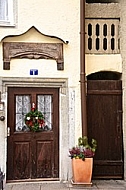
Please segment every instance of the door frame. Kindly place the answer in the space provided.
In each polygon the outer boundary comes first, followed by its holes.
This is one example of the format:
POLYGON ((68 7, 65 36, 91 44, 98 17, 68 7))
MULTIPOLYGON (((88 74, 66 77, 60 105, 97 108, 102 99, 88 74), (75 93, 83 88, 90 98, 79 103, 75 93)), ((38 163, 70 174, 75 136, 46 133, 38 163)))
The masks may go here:
POLYGON ((53 178, 57 180, 59 177, 59 88, 34 87, 8 87, 8 120, 7 122, 10 129, 10 134, 7 138, 7 143, 8 148, 7 155, 7 182, 12 181, 12 182, 16 180, 20 181, 24 180, 34 180, 42 178, 53 179, 53 178), (37 108, 38 103, 37 102, 37 97, 40 95, 48 95, 53 98, 51 102, 52 106, 52 110, 49 110, 53 113, 52 116, 52 129, 47 131, 39 132, 36 133, 32 132, 26 132, 23 130, 19 132, 16 128, 16 114, 18 107, 16 110, 16 102, 20 103, 16 99, 17 96, 22 96, 24 95, 29 96, 30 106, 34 102, 37 108))
MULTIPOLYGON (((68 107, 68 101, 69 97, 68 92, 68 79, 66 78, 49 78, 51 79, 45 78, 33 78, 29 77, 25 78, 19 77, 2 77, 1 79, 2 87, 2 91, 3 97, 2 97, 5 102, 5 117, 7 121, 7 97, 8 87, 38 87, 59 88, 59 100, 60 98, 59 107, 60 114, 59 116, 60 118, 59 123, 59 166, 59 179, 57 180, 62 180, 64 177, 64 173, 66 174, 66 178, 67 178, 68 168, 64 168, 64 166, 67 163, 66 156, 65 154, 62 154, 64 147, 67 151, 69 148, 69 136, 68 132, 67 134, 63 132, 64 130, 68 131, 69 130, 68 121, 68 112, 66 112, 66 108, 68 107), (62 117, 60 116, 64 115, 64 117, 62 117), (62 139, 66 139, 65 141, 62 139)), ((5 122, 5 138, 7 135, 7 122, 5 122)), ((7 141, 6 139, 5 146, 5 154, 7 155, 7 141)), ((7 157, 7 156, 5 156, 5 172, 7 169, 6 165, 7 157)))

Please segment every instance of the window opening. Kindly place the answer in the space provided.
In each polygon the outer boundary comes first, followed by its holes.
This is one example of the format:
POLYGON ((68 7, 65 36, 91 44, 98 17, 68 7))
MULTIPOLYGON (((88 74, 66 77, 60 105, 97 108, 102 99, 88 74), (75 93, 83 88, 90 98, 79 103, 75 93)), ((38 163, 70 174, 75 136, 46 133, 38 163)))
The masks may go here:
POLYGON ((92 36, 91 38, 92 34, 92 25, 90 24, 88 24, 88 37, 89 35, 88 40, 88 49, 91 50, 92 48, 92 36))
POLYGON ((106 50, 107 50, 107 39, 105 37, 103 40, 103 49, 106 50))
POLYGON ((113 37, 111 40, 111 49, 114 50, 115 45, 115 41, 113 37))
POLYGON ((103 29, 103 34, 106 38, 107 34, 107 26, 108 25, 104 24, 103 29))
POLYGON ((14 6, 13 8, 14 5, 14 1, 16 0, 0 0, 0 24, 3 25, 1 24, 9 25, 9 24, 13 25, 14 23, 14 6))
POLYGON ((44 114, 45 120, 45 125, 48 130, 51 130, 52 128, 52 113, 53 115, 52 106, 52 96, 50 95, 38 95, 37 98, 37 103, 38 111, 40 111, 44 114))
POLYGON ((25 117, 26 113, 28 113, 31 109, 30 96, 26 95, 16 95, 16 118, 15 116, 16 120, 16 125, 14 126, 16 126, 15 130, 16 132, 23 131, 27 130, 27 127, 25 125, 25 117))
POLYGON ((104 35, 103 44, 103 49, 106 50, 107 50, 107 25, 105 23, 103 26, 103 37, 104 35))
POLYGON ((115 34, 115 25, 113 23, 111 26, 111 36, 114 36, 115 34))
POLYGON ((88 24, 88 35, 91 36, 92 36, 92 25, 90 24, 88 24))
POLYGON ((111 49, 114 50, 115 48, 115 38, 114 40, 115 32, 115 25, 113 23, 111 26, 111 37, 112 35, 111 42, 111 49))
MULTIPOLYGON (((16 123, 15 127, 15 131, 18 132, 25 131, 29 131, 29 129, 27 125, 25 123, 25 115, 31 111, 32 105, 31 100, 31 96, 29 95, 16 95, 16 104, 15 123, 16 123)), ((52 99, 52 95, 37 95, 37 105, 36 109, 41 112, 44 116, 45 125, 44 126, 44 130, 52 130, 52 118, 53 112, 52 99)))
POLYGON ((99 50, 100 45, 100 41, 99 37, 100 33, 100 28, 99 24, 96 24, 96 50, 99 50))
POLYGON ((119 19, 85 19, 85 29, 86 33, 85 38, 85 52, 88 53, 93 54, 97 53, 116 54, 120 52, 119 43, 120 43, 119 36, 119 19))
POLYGON ((99 36, 99 31, 100 27, 98 23, 96 26, 96 36, 99 36))
POLYGON ((89 36, 88 43, 88 49, 91 50, 92 48, 92 40, 89 36))
POLYGON ((99 50, 99 46, 100 42, 99 38, 96 38, 96 50, 99 50))

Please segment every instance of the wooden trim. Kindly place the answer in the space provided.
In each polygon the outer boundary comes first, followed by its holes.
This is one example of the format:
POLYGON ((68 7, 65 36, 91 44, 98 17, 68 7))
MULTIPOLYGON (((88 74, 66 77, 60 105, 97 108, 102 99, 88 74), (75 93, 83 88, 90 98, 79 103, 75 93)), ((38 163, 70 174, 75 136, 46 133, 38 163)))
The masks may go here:
POLYGON ((118 160, 120 161, 115 160, 117 161, 109 160, 97 160, 99 161, 95 160, 94 159, 94 163, 97 165, 102 165, 100 166, 107 165, 114 165, 112 166, 117 165, 115 166, 119 165, 122 165, 123 163, 123 161, 118 160))
POLYGON ((7 180, 7 183, 17 183, 21 182, 19 183, 26 182, 35 182, 38 183, 36 182, 50 181, 54 181, 52 182, 56 181, 56 182, 60 180, 59 178, 40 178, 38 179, 28 179, 14 180, 7 180))
POLYGON ((98 95, 96 94, 103 95, 118 95, 116 94, 120 95, 119 94, 121 95, 122 94, 122 90, 88 90, 87 94, 89 94, 96 95, 94 94, 98 95))
POLYGON ((51 59, 56 60, 57 64, 57 70, 64 70, 63 50, 63 43, 34 43, 16 42, 3 42, 3 69, 6 70, 10 70, 10 62, 11 58, 18 58, 23 59, 21 58, 36 59, 51 59))

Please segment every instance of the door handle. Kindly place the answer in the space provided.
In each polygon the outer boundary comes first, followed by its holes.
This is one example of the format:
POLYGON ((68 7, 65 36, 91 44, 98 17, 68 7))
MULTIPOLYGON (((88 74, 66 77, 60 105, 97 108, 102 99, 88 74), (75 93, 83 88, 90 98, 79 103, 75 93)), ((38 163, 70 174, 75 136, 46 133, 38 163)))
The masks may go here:
POLYGON ((7 127, 7 136, 10 136, 10 127, 7 127))

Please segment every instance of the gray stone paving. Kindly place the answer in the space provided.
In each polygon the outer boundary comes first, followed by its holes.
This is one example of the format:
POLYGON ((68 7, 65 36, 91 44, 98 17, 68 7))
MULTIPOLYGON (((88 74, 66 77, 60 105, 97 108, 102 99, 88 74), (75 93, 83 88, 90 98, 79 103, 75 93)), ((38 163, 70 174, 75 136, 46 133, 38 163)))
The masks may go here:
POLYGON ((81 189, 88 190, 93 190, 97 189, 102 190, 126 190, 126 181, 120 180, 102 180, 96 181, 92 181, 93 183, 91 187, 87 187, 83 185, 72 185, 71 182, 66 182, 62 183, 58 182, 36 182, 30 183, 32 182, 26 183, 27 182, 17 183, 8 183, 4 185, 4 190, 73 190, 83 190, 81 189))

